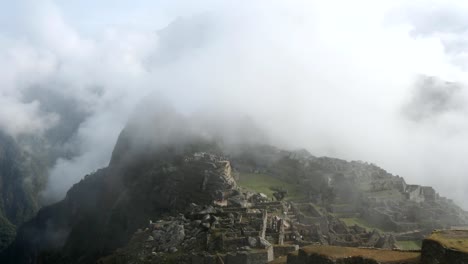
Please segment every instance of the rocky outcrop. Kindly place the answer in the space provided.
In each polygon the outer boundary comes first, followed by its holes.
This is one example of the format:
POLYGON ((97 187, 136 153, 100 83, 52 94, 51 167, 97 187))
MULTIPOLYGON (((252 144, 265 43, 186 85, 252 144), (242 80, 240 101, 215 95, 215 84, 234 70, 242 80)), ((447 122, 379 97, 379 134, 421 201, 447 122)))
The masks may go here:
POLYGON ((22 149, 18 143, 11 137, 0 132, 0 252, 14 239, 15 233, 15 226, 19 225, 33 217, 39 208, 39 193, 45 185, 46 181, 46 167, 45 163, 30 153, 22 149))
POLYGON ((447 230, 443 231, 436 231, 430 236, 423 241, 421 258, 423 264, 464 264, 468 263, 468 231, 458 230, 447 230))
POLYGON ((22 226, 15 241, 3 254, 1 259, 1 263, 92 263, 100 256, 109 254, 117 248, 126 244, 136 230, 153 217, 171 212, 176 213, 184 210, 193 202, 200 204, 210 204, 235 190, 236 184, 231 174, 230 163, 218 155, 194 152, 179 153, 168 150, 162 155, 156 154, 150 158, 121 164, 112 164, 108 167, 88 176, 69 190, 65 199, 57 204, 43 208, 34 219, 22 226))

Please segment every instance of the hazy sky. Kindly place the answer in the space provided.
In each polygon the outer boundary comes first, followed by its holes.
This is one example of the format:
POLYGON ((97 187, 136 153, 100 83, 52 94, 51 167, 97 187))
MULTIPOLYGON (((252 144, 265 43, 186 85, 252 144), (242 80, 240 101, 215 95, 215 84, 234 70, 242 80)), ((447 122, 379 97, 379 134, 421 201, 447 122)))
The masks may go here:
POLYGON ((468 166, 465 160, 468 155, 468 111, 467 107, 468 59, 468 7, 465 1, 298 1, 69 1, 10 1, 2 0, 0 8, 0 129, 12 135, 44 133, 64 120, 60 112, 44 110, 40 100, 26 101, 23 96, 32 87, 40 86, 72 99, 87 114, 70 143, 79 146, 79 154, 71 159, 59 159, 51 172, 49 192, 58 197, 85 174, 107 164, 117 136, 137 103, 150 94, 164 98, 182 112, 196 111, 247 114, 281 146, 293 148, 306 148, 313 154, 373 162, 392 173, 405 177, 407 182, 433 186, 442 194, 463 203, 468 200, 468 166))

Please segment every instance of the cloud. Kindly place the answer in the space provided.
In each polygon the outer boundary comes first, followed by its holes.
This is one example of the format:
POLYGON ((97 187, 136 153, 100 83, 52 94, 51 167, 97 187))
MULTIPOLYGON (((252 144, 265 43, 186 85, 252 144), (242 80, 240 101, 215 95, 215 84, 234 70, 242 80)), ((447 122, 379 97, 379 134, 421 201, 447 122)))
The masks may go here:
POLYGON ((405 18, 412 23, 413 27, 411 34, 415 37, 434 37, 439 39, 444 48, 447 55, 451 62, 467 70, 468 46, 468 39, 467 35, 468 29, 468 21, 466 14, 468 11, 468 5, 462 1, 432 1, 424 5, 420 4, 408 5, 406 9, 403 13, 405 18))
POLYGON ((46 137, 68 120, 75 128, 65 133, 63 145, 72 151, 59 157, 52 169, 47 194, 49 199, 59 199, 68 188, 85 174, 107 164, 117 137, 138 102, 152 94, 169 102, 178 111, 187 116, 206 116, 205 122, 222 128, 234 138, 243 131, 235 126, 230 129, 230 120, 248 118, 252 124, 267 134, 253 133, 283 147, 307 149, 315 155, 326 155, 373 162, 394 173, 405 177, 408 182, 434 186, 443 194, 463 202, 468 198, 461 187, 468 186, 464 177, 468 171, 461 157, 466 156, 468 138, 467 113, 461 110, 467 91, 463 89, 468 81, 465 66, 465 52, 463 31, 465 9, 440 1, 429 10, 422 1, 360 1, 255 1, 197 1, 196 5, 187 1, 142 1, 130 6, 121 2, 105 1, 95 4, 88 0, 73 5, 65 1, 18 1, 8 16, 9 26, 2 29, 0 36, 0 58, 7 58, 0 63, 0 103, 0 127, 12 134, 42 132, 46 137), (433 23, 433 13, 447 24, 433 23), (31 90, 38 87, 44 91, 31 97, 31 90), (36 95, 44 93, 57 100, 47 100, 36 95), (9 111, 19 117, 13 120, 6 118, 9 111), (418 76, 431 76, 431 79, 415 81, 418 76), (57 99, 68 103, 60 105, 57 99))
POLYGON ((408 104, 403 109, 404 113, 408 119, 418 122, 433 118, 437 118, 445 114, 462 111, 462 114, 466 114, 465 109, 466 102, 463 97, 463 92, 461 85, 456 83, 448 82, 433 77, 425 76, 421 76, 416 82, 413 96, 408 104))
POLYGON ((55 114, 43 115, 38 109, 38 105, 37 101, 26 104, 18 103, 13 99, 6 97, 0 97, 0 104, 2 107, 2 111, 0 111, 0 129, 11 135, 16 135, 33 131, 38 134, 42 134, 46 129, 56 123, 58 118, 55 114))

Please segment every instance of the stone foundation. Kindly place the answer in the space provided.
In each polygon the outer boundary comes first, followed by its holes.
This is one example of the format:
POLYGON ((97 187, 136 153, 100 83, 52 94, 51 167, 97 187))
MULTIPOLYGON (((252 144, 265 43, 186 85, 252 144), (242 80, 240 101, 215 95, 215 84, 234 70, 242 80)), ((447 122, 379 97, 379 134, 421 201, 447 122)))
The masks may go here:
POLYGON ((288 253, 293 252, 299 250, 299 246, 297 245, 275 245, 274 248, 274 258, 278 258, 278 257, 287 255, 288 253))
POLYGON ((256 250, 245 252, 232 253, 216 255, 193 255, 191 259, 191 264, 264 264, 274 260, 273 246, 269 248, 264 250, 256 250))

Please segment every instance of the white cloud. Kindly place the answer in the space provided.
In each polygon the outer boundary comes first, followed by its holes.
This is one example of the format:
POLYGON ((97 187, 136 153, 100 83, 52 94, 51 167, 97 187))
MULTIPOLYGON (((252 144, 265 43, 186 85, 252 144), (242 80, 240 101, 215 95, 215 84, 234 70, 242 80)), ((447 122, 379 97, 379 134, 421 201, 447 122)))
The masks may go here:
MULTIPOLYGON (((9 59, 0 62, 0 103, 0 123, 2 128, 12 134, 43 130, 52 127, 55 113, 43 113, 39 103, 22 102, 22 92, 32 85, 48 86, 77 101, 89 114, 74 135, 72 141, 80 146, 80 155, 69 160, 61 159, 52 171, 49 190, 60 194, 85 173, 106 165, 117 135, 137 102, 155 91, 186 113, 202 109, 222 109, 229 112, 247 113, 285 147, 307 147, 315 155, 328 155, 374 162, 391 172, 405 177, 409 182, 434 186, 444 194, 462 202, 468 199, 462 190, 468 183, 464 178, 468 170, 461 157, 467 155, 468 139, 467 113, 462 111, 442 115, 430 122, 416 123, 405 118, 401 110, 411 100, 416 79, 421 74, 463 84, 468 82, 465 66, 464 36, 452 30, 465 20, 450 20, 449 32, 431 19, 434 10, 443 10, 443 14, 468 14, 467 9, 455 8, 457 1, 446 2, 438 1, 429 10, 425 1, 240 1, 197 1, 196 5, 188 1, 163 1, 159 5, 147 0, 131 6, 119 2, 107 2, 114 7, 109 10, 89 1, 73 5, 61 1, 27 2, 29 6, 18 4, 14 26, 0 34, 0 57, 9 59), (180 24, 170 26, 157 36, 163 25, 181 16, 180 24), (8 113, 15 113, 15 120, 8 119, 8 113), (462 52, 453 52, 454 44, 462 52)), ((462 89, 458 95, 466 98, 467 90, 462 89)))

